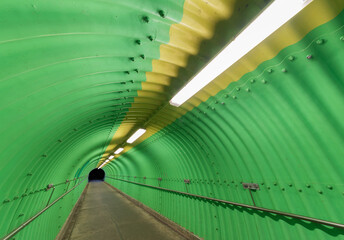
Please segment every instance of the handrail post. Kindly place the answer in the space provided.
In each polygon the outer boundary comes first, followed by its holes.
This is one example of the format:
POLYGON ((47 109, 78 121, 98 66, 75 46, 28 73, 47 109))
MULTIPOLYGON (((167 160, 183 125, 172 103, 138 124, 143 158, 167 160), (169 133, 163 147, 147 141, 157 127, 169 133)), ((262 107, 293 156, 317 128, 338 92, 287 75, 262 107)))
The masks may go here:
POLYGON ((70 184, 70 182, 67 178, 66 183, 68 182, 68 184, 65 192, 67 192, 70 184))
POLYGON ((46 206, 48 206, 53 194, 55 190, 55 186, 52 184, 48 184, 46 190, 53 189, 51 193, 47 203, 46 206))

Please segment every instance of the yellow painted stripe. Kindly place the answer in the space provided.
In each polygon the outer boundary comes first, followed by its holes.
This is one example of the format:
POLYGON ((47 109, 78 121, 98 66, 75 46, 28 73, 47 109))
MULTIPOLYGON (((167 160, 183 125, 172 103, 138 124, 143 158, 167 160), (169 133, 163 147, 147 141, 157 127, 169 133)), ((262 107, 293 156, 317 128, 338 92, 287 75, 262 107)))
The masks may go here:
MULTIPOLYGON (((301 40, 308 33, 315 28, 329 21, 339 14, 344 9, 344 1, 340 0, 314 0, 301 12, 286 24, 265 40, 239 61, 233 65, 181 107, 177 108, 171 106, 167 104, 154 115, 147 126, 147 131, 145 135, 135 142, 135 146, 148 138, 212 96, 216 95, 220 91, 228 87, 231 82, 238 81, 243 75, 256 69, 261 63, 274 57, 283 49, 301 40)), ((170 42, 160 46, 160 60, 153 60, 153 72, 146 74, 147 81, 142 84, 142 88, 135 99, 135 103, 142 101, 141 98, 155 99, 158 104, 170 99, 165 99, 162 93, 166 87, 170 85, 171 77, 178 77, 178 71, 180 67, 187 67, 187 63, 189 56, 198 54, 201 42, 212 37, 217 23, 222 20, 229 18, 232 14, 236 1, 220 0, 205 1, 193 0, 186 0, 184 6, 184 13, 182 21, 178 24, 172 25, 170 29, 170 42)), ((113 149, 115 145, 124 141, 132 127, 138 127, 133 125, 123 123, 116 132, 108 149, 113 149)), ((123 153, 131 149, 134 145, 130 146, 126 146, 123 153)), ((129 109, 128 115, 133 110, 129 109)))

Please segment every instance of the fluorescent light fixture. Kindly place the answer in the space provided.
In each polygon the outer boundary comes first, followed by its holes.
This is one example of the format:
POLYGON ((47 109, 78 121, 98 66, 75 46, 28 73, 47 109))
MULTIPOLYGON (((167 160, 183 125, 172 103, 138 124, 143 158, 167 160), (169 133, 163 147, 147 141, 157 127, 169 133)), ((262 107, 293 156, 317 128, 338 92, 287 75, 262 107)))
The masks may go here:
POLYGON ((134 142, 146 132, 146 130, 141 128, 137 130, 127 141, 127 143, 131 143, 130 144, 134 142))
POLYGON ((103 167, 108 161, 109 163, 109 160, 107 160, 101 164, 98 168, 99 169, 103 167))
POLYGON ((113 153, 117 154, 121 153, 124 149, 125 148, 119 148, 113 153))
POLYGON ((181 105, 195 94, 227 69, 255 47, 279 28, 299 12, 313 0, 275 0, 245 29, 210 62, 170 100, 170 104, 177 107, 181 105))
POLYGON ((110 160, 114 158, 114 156, 112 154, 109 158, 110 160))
POLYGON ((105 162, 105 163, 109 162, 109 160, 108 158, 105 162))

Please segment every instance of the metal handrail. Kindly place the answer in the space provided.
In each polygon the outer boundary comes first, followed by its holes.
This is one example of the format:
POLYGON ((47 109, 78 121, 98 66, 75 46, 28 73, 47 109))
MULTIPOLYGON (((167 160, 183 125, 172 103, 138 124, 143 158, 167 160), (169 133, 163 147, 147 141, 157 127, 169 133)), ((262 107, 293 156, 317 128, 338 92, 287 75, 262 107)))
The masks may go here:
POLYGON ((77 178, 71 179, 70 180, 68 179, 65 181, 60 183, 54 184, 53 184, 55 187, 61 185, 66 184, 70 182, 76 181, 82 178, 87 177, 85 175, 77 178))
POLYGON ((109 177, 106 178, 110 178, 116 180, 130 183, 134 184, 148 187, 161 190, 180 194, 194 197, 218 202, 242 207, 261 211, 280 215, 294 218, 311 222, 315 223, 329 226, 337 228, 344 229, 344 224, 314 218, 296 214, 284 212, 276 210, 259 207, 230 201, 219 199, 204 196, 200 195, 183 192, 155 186, 145 184, 126 180, 117 178, 109 177))
POLYGON ((63 194, 58 198, 50 204, 48 205, 32 217, 22 224, 17 228, 12 231, 11 233, 6 236, 0 239, 3 240, 8 240, 14 236, 18 233, 29 224, 43 213, 56 203, 73 190, 86 180, 86 178, 84 178, 81 182, 72 188, 68 191, 63 194))

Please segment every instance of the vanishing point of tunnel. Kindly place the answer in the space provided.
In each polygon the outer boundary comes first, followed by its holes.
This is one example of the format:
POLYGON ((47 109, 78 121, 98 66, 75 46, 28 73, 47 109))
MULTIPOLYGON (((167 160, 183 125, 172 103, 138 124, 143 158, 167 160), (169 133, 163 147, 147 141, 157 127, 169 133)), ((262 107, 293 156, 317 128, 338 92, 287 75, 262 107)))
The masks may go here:
POLYGON ((36 0, 0 0, 0 240, 156 240, 167 239, 242 240, 344 240, 344 5, 344 0, 63 0, 58 1, 36 0))

